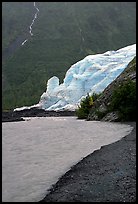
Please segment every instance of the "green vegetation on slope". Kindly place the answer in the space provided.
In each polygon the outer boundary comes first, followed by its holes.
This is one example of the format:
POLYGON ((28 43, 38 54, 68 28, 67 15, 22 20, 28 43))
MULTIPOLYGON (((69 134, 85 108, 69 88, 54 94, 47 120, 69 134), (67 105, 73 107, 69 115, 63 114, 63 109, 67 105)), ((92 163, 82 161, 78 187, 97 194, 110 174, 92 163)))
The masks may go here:
POLYGON ((27 2, 29 3, 23 2, 2 2, 2 45, 3 51, 9 46, 11 42, 15 40, 18 36, 23 34, 26 33, 26 29, 28 32, 28 27, 33 17, 35 9, 33 7, 33 2, 27 2))
MULTIPOLYGON (((111 101, 109 106, 105 113, 100 112, 98 109, 95 109, 95 113, 96 113, 100 121, 107 113, 117 111, 118 113, 118 121, 135 121, 136 119, 136 82, 134 82, 130 80, 128 80, 123 83, 115 89, 112 95, 111 101)), ((93 105, 94 105, 94 101, 101 95, 94 95, 94 97, 92 96, 87 95, 86 98, 82 99, 82 100, 79 107, 76 111, 76 116, 77 114, 78 119, 87 119, 88 116, 93 105)))
POLYGON ((90 112, 87 119, 90 120, 120 121, 135 121, 136 119, 136 57, 134 57, 134 59, 130 62, 126 68, 109 86, 104 90, 99 98, 95 102, 91 109, 88 111, 90 112))
POLYGON ((76 111, 76 116, 77 114, 78 119, 86 119, 88 116, 93 105, 94 105, 94 101, 102 94, 99 94, 93 93, 92 96, 88 94, 87 95, 86 97, 82 99, 78 108, 76 111))
POLYGON ((136 119, 136 82, 134 82, 130 80, 129 80, 123 84, 116 89, 115 89, 113 93, 111 102, 110 107, 110 111, 118 111, 119 113, 119 120, 124 121, 135 121, 136 119))
MULTIPOLYGON (((66 72, 72 64, 82 59, 89 54, 100 53, 109 50, 115 50, 126 46, 136 42, 136 12, 135 2, 35 2, 40 11, 36 20, 33 26, 33 30, 34 36, 23 46, 14 46, 16 47, 15 51, 9 49, 10 55, 3 59, 2 75, 3 79, 2 94, 2 103, 3 109, 9 109, 22 106, 36 104, 39 100, 41 94, 46 90, 46 83, 49 78, 55 75, 62 81, 66 72)), ((2 2, 2 34, 3 54, 5 50, 10 47, 13 42, 21 36, 24 40, 29 32, 29 26, 36 10, 33 8, 33 2, 2 2)))

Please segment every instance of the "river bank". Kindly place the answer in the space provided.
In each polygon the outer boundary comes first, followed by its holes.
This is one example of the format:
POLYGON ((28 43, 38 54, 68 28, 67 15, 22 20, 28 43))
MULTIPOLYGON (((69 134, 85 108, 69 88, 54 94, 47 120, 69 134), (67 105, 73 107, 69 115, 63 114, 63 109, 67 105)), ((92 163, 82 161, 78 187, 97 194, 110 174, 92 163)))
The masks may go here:
POLYGON ((31 109, 26 109, 18 111, 8 111, 2 112, 2 122, 11 122, 24 121, 23 117, 56 117, 71 116, 75 116, 75 111, 47 111, 43 109, 33 108, 29 108, 31 109))
POLYGON ((77 120, 76 117, 30 117, 21 122, 12 122, 2 123, 2 196, 3 202, 38 202, 44 198, 49 188, 58 181, 60 177, 66 173, 71 167, 96 150, 100 149, 102 146, 110 144, 119 140, 123 137, 131 132, 133 128, 131 125, 112 122, 89 121, 77 120))
POLYGON ((83 159, 74 166, 67 172, 62 176, 56 184, 52 186, 45 198, 39 202, 135 202, 136 200, 136 125, 135 121, 130 123, 125 123, 133 126, 134 128, 131 133, 120 140, 114 143, 104 146, 99 150, 94 151, 94 152, 83 159))

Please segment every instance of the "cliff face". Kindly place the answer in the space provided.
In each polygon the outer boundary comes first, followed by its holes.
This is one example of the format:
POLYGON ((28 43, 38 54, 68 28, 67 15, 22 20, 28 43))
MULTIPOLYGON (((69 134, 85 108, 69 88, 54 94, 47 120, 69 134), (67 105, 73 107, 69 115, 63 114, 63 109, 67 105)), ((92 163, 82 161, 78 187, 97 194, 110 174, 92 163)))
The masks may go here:
POLYGON ((136 56, 128 65, 124 71, 108 86, 107 87, 103 92, 99 98, 95 101, 94 105, 91 110, 89 115, 88 116, 87 120, 93 120, 110 121, 117 121, 119 120, 119 116, 118 111, 114 111, 110 112, 108 108, 111 102, 112 95, 115 89, 127 82, 128 80, 135 81, 136 81, 136 56))

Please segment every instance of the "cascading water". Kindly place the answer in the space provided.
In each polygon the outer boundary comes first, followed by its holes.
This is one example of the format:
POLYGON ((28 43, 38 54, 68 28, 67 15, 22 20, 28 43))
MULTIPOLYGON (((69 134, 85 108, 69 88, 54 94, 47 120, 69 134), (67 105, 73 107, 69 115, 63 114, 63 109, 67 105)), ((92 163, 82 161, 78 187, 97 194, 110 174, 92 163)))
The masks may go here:
MULTIPOLYGON (((34 1, 34 6, 37 11, 35 14, 31 24, 29 27, 29 32, 31 36, 33 36, 32 29, 32 27, 34 23, 37 18, 39 11, 38 7, 37 7, 35 2, 34 1)), ((21 45, 23 45, 29 40, 27 39, 23 41, 21 45)))

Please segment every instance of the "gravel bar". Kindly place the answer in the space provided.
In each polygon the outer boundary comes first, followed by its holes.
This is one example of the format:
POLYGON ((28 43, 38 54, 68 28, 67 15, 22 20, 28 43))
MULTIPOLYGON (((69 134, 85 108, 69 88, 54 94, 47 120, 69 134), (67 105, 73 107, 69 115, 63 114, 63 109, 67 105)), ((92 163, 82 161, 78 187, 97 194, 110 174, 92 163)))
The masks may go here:
POLYGON ((97 150, 83 159, 75 165, 59 179, 57 183, 53 185, 48 194, 40 202, 135 202, 136 200, 136 122, 125 123, 134 127, 131 133, 120 140, 116 142, 106 146, 102 146, 100 150, 97 150))

